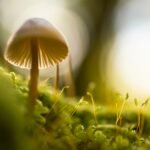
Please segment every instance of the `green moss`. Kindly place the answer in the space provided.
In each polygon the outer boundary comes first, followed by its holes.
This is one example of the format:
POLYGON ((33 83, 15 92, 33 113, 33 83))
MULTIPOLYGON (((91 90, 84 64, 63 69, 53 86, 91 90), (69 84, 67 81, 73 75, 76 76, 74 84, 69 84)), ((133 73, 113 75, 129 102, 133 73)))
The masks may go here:
POLYGON ((51 87, 46 83, 40 83, 38 89, 38 95, 35 107, 32 114, 27 113, 26 105, 28 100, 28 83, 19 76, 12 72, 9 72, 0 67, 0 150, 9 150, 7 149, 16 150, 63 150, 96 150, 100 149, 109 150, 136 150, 141 149, 145 150, 149 150, 150 146, 150 115, 148 111, 143 112, 144 122, 143 131, 141 135, 136 132, 137 122, 137 113, 136 109, 131 107, 127 111, 124 109, 121 116, 121 125, 119 126, 115 125, 116 119, 116 110, 109 106, 95 106, 96 122, 95 121, 95 117, 93 111, 93 107, 90 101, 76 99, 76 100, 68 98, 62 94, 58 93, 57 96, 52 87, 51 87))

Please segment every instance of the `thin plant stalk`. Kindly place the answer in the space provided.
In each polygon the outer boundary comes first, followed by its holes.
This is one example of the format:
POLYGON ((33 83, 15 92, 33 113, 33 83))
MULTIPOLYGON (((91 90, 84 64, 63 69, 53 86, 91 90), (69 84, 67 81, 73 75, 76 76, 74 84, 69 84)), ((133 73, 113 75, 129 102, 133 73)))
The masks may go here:
POLYGON ((138 112, 138 121, 137 130, 136 128, 137 134, 138 132, 140 136, 141 135, 143 131, 144 125, 144 116, 143 112, 145 107, 144 108, 145 104, 142 108, 142 105, 138 112))
POLYGON ((68 72, 66 76, 66 80, 65 78, 67 85, 68 83, 69 87, 67 90, 67 92, 68 96, 73 97, 75 96, 75 87, 73 74, 72 63, 71 55, 69 55, 68 60, 68 72))
POLYGON ((116 123, 116 125, 119 125, 120 120, 121 122, 121 116, 123 111, 124 105, 125 107, 126 100, 124 100, 120 111, 117 118, 116 123))
POLYGON ((69 88, 69 86, 64 86, 60 92, 59 95, 60 97, 64 91, 64 90, 69 88))
POLYGON ((139 135, 141 135, 143 131, 144 125, 144 121, 143 108, 140 108, 138 112, 138 122, 137 129, 136 130, 139 135))
POLYGON ((141 122, 140 135, 141 135, 143 131, 144 125, 144 116, 142 112, 141 114, 141 122))
MULTIPOLYGON (((149 97, 148 99, 146 99, 144 103, 141 104, 141 106, 139 106, 138 111, 138 119, 137 130, 136 128, 137 134, 138 132, 140 136, 141 135, 143 131, 144 125, 144 112, 145 108, 149 101, 149 97)), ((135 100, 135 104, 138 105, 137 100, 135 100)))
POLYGON ((93 108, 93 112, 96 125, 97 123, 96 110, 94 101, 93 96, 91 93, 87 92, 87 96, 88 94, 90 96, 93 108))
POLYGON ((73 116, 78 109, 80 105, 83 101, 84 99, 84 95, 77 104, 74 109, 74 111, 72 111, 71 116, 73 116))
POLYGON ((116 118, 116 123, 117 125, 117 121, 119 116, 118 104, 116 102, 116 113, 117 111, 116 118))
POLYGON ((54 87, 55 87, 54 91, 55 89, 54 94, 54 99, 55 101, 51 108, 50 112, 53 110, 58 101, 58 96, 59 82, 59 64, 56 64, 56 72, 55 83, 54 87))
POLYGON ((147 98, 143 104, 142 103, 141 116, 141 121, 140 134, 142 134, 144 126, 144 114, 145 108, 147 105, 149 101, 149 97, 148 100, 147 98))
MULTIPOLYGON (((50 110, 50 112, 54 109, 58 101, 58 97, 55 96, 55 100, 56 100, 52 106, 50 110)), ((60 92, 59 95, 57 94, 59 93, 54 94, 58 96, 61 96, 61 94, 62 94, 64 90, 68 88, 68 86, 64 87, 63 88, 60 92)))
POLYGON ((141 124, 141 108, 139 108, 138 111, 138 122, 136 131, 139 133, 140 132, 141 124))

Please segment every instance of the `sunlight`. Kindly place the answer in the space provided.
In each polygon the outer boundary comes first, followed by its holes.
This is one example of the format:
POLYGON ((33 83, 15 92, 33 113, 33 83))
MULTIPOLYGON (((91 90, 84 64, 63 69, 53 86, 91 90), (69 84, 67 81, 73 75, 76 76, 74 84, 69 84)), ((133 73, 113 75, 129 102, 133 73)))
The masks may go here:
POLYGON ((149 28, 150 24, 146 24, 148 25, 142 25, 138 27, 135 28, 134 26, 130 29, 126 30, 118 35, 116 39, 116 44, 115 42, 114 49, 116 50, 116 54, 114 57, 114 65, 116 68, 118 75, 125 85, 122 85, 122 83, 118 83, 119 88, 123 89, 124 87, 124 92, 128 90, 139 96, 149 96, 150 88, 150 40, 149 42, 150 36, 150 30, 149 28))
POLYGON ((129 92, 132 98, 133 97, 138 97, 142 99, 150 96, 150 27, 150 20, 148 19, 150 15, 150 12, 143 7, 149 4, 149 2, 147 1, 143 0, 141 5, 141 3, 137 3, 135 2, 137 1, 133 0, 129 3, 128 3, 120 8, 119 12, 120 12, 117 17, 116 24, 116 30, 117 32, 114 45, 111 53, 109 57, 110 57, 109 62, 110 67, 108 67, 109 73, 109 79, 112 84, 113 88, 117 91, 119 90, 119 92, 124 93, 129 92), (124 18, 124 20, 121 19, 124 18))

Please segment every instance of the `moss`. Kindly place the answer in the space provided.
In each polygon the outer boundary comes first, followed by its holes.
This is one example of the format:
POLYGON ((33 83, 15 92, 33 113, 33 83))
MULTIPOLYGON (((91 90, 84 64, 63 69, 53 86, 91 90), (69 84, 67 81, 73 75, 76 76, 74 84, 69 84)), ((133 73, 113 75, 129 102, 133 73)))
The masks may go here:
POLYGON ((54 89, 45 83, 41 83, 38 88, 38 95, 35 107, 32 114, 27 113, 26 106, 28 98, 28 88, 27 81, 23 80, 20 76, 16 75, 15 73, 9 72, 2 68, 0 68, 0 89, 1 93, 0 98, 0 149, 5 150, 11 149, 12 150, 23 150, 25 149, 32 150, 96 150, 101 149, 110 150, 132 150, 136 150, 140 149, 149 150, 150 146, 150 140, 149 133, 150 129, 149 112, 143 112, 144 122, 143 131, 141 135, 136 132, 137 122, 137 112, 134 108, 130 107, 127 112, 125 108, 122 113, 121 126, 115 125, 116 117, 116 111, 109 106, 95 106, 95 111, 97 122, 95 122, 95 118, 93 114, 93 107, 89 102, 83 101, 76 99, 76 101, 68 98, 62 94, 55 95, 54 89))

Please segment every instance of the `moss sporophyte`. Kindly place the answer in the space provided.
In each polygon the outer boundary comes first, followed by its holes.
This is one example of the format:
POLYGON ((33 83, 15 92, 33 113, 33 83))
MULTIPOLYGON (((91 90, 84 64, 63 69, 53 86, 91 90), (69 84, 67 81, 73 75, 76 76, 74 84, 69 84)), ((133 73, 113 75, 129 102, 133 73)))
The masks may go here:
MULTIPOLYGON (((50 67, 52 65, 56 64, 57 66, 57 72, 58 70, 58 63, 62 61, 68 54, 68 47, 66 41, 65 41, 63 36, 59 33, 55 27, 46 20, 41 18, 32 18, 28 20, 13 34, 8 41, 5 52, 5 59, 12 64, 16 66, 18 66, 22 68, 26 68, 30 69, 29 93, 29 99, 28 106, 30 111, 32 110, 35 104, 36 99, 37 95, 37 88, 39 72, 39 69, 42 69, 50 67)), ((57 81, 56 83, 56 88, 57 86, 57 81)))

